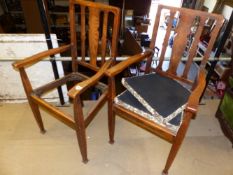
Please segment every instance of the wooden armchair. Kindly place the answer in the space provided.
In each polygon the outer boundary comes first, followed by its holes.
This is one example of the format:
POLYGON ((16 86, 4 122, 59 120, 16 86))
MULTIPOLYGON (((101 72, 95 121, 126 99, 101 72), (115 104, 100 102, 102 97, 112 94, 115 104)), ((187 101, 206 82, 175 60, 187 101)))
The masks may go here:
POLYGON ((87 154, 87 147, 85 129, 93 119, 98 111, 107 99, 108 91, 107 86, 99 81, 106 71, 114 61, 116 56, 120 14, 120 9, 106 5, 80 0, 70 0, 69 14, 70 18, 70 28, 71 40, 70 44, 61 47, 48 50, 24 59, 24 60, 15 62, 13 66, 20 74, 27 98, 37 123, 42 133, 46 132, 45 131, 39 109, 41 107, 50 113, 50 114, 63 123, 76 131, 80 150, 84 164, 88 161, 87 154), (46 57, 67 51, 71 50, 72 62, 72 73, 69 74, 62 78, 58 79, 43 86, 33 89, 30 81, 25 70, 28 67, 42 60, 46 57), (73 109, 74 117, 62 111, 55 106, 49 103, 42 98, 44 94, 58 87, 66 84, 68 82, 72 82, 77 83, 69 90, 68 95, 73 100, 73 109), (102 94, 97 101, 94 107, 89 111, 88 116, 84 118, 82 110, 82 102, 79 96, 88 89, 88 88, 95 86, 101 90, 102 94), (80 65, 96 72, 91 78, 78 71, 78 66, 80 65), (81 50, 81 58, 78 60, 77 56, 78 45, 81 50), (81 31, 80 37, 76 36, 77 26, 81 31), (79 27, 75 22, 75 18, 81 21, 79 27), (97 56, 100 49, 100 61, 97 63, 97 56), (86 47, 87 40, 86 37, 88 33, 88 51, 86 47), (107 54, 107 50, 111 50, 108 56, 107 54), (86 62, 86 55, 90 59, 86 62), (106 56, 110 57, 110 59, 106 60, 106 56), (108 30, 112 30, 110 35, 108 30), (76 44, 80 41, 79 45, 76 44))
POLYGON ((205 66, 210 55, 213 45, 224 20, 223 16, 195 10, 159 5, 157 13, 150 47, 151 51, 154 47, 156 42, 156 38, 163 39, 163 43, 160 49, 161 51, 159 58, 159 62, 156 68, 151 67, 153 56, 150 51, 145 52, 140 55, 135 56, 107 70, 107 74, 109 77, 109 102, 108 106, 109 114, 109 131, 110 143, 114 143, 115 116, 117 115, 122 118, 170 142, 172 146, 164 169, 162 174, 167 174, 170 167, 181 145, 189 126, 190 121, 196 115, 199 102, 199 98, 205 85, 205 66), (127 90, 116 96, 115 83, 115 76, 129 66, 147 58, 146 74, 141 76, 123 78, 122 83, 127 90), (203 57, 199 58, 201 62, 198 69, 193 69, 193 60, 196 54, 202 31, 208 20, 212 20, 213 24, 208 45, 203 57), (161 31, 166 29, 159 28, 160 17, 163 10, 169 11, 170 15, 168 21, 168 25, 165 32, 161 31), (172 47, 168 46, 170 36, 174 37, 172 47), (176 26, 172 26, 175 17, 177 17, 177 22, 176 26), (164 38, 161 38, 160 32, 165 33, 164 38), (190 78, 196 75, 193 80, 190 78), (188 55, 183 59, 183 55, 188 55), (189 36, 192 32, 192 37, 189 36))

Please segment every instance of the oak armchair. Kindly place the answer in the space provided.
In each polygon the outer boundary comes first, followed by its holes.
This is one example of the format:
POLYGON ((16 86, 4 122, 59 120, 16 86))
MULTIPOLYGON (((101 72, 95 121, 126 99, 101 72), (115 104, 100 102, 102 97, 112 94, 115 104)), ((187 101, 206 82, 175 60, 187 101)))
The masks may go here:
POLYGON ((156 68, 151 67, 153 56, 152 51, 147 51, 141 54, 120 63, 107 70, 107 74, 109 77, 109 100, 108 104, 109 132, 110 143, 114 143, 115 119, 116 115, 166 140, 172 144, 163 173, 167 175, 169 169, 172 164, 186 134, 190 121, 196 115, 200 97, 205 85, 205 66, 212 50, 213 45, 220 29, 225 19, 221 15, 211 14, 200 11, 182 8, 178 8, 161 5, 158 8, 149 50, 153 50, 158 39, 163 41, 160 47, 159 62, 156 68), (126 77, 122 79, 122 83, 126 90, 120 94, 116 94, 115 80, 115 76, 129 66, 144 59, 147 60, 146 64, 145 75, 130 77, 126 77), (210 38, 203 57, 199 57, 200 63, 198 67, 195 66, 194 59, 197 55, 197 49, 204 26, 211 20, 213 24, 210 33, 210 38), (167 20, 167 27, 163 28, 159 27, 161 22, 160 16, 165 11, 170 14, 167 20), (172 25, 175 18, 177 19, 176 26, 172 25), (173 36, 172 44, 168 44, 173 36))
POLYGON ((108 90, 107 86, 99 81, 101 77, 103 77, 105 72, 112 64, 115 60, 117 49, 117 44, 119 27, 120 11, 118 8, 92 2, 80 0, 69 0, 70 35, 70 44, 42 52, 14 63, 13 67, 19 71, 28 100, 35 119, 42 133, 45 133, 45 131, 40 112, 39 107, 44 109, 57 119, 69 127, 76 131, 79 146, 84 164, 88 161, 87 154, 87 147, 85 129, 90 123, 106 100, 107 100, 108 90), (39 87, 33 89, 31 83, 25 70, 26 68, 31 66, 49 56, 64 52, 70 50, 72 59, 72 73, 54 81, 39 87), (58 87, 66 84, 68 82, 74 82, 75 85, 69 90, 68 95, 73 100, 73 116, 61 110, 43 99, 44 94, 58 87), (80 96, 82 94, 89 88, 94 86, 98 87, 102 92, 94 107, 91 109, 85 119, 84 118, 82 108, 82 102, 80 96), (93 76, 89 77, 78 71, 80 65, 89 69, 92 71, 96 72, 93 76), (76 35, 77 27, 81 30, 80 35, 76 35), (78 59, 78 48, 81 48, 81 55, 78 59), (96 60, 98 55, 100 55, 100 61, 96 60), (76 24, 76 19, 78 19, 78 24, 76 24), (87 56, 90 60, 85 60, 87 56), (108 33, 111 29, 111 34, 108 33))

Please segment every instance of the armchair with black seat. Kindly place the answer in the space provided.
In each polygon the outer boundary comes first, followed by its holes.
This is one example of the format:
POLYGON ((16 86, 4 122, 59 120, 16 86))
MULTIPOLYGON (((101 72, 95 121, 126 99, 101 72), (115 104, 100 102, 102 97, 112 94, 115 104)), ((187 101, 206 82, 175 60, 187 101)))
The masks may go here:
POLYGON ((40 112, 39 107, 44 109, 57 119, 63 123, 76 131, 80 150, 84 164, 88 161, 87 154, 87 146, 85 130, 104 103, 107 99, 108 92, 108 88, 106 84, 99 82, 100 78, 104 76, 105 71, 111 66, 115 59, 117 50, 118 33, 119 29, 120 10, 118 8, 98 3, 80 0, 70 0, 69 12, 71 41, 70 44, 42 52, 14 63, 13 67, 19 71, 26 94, 35 119, 42 133, 46 132, 45 131, 40 112), (50 56, 70 50, 71 51, 72 63, 72 72, 66 76, 44 85, 33 89, 25 69, 50 56), (66 84, 68 82, 73 82, 75 85, 69 90, 68 95, 73 101, 73 116, 61 110, 43 99, 44 94, 58 87, 66 84), (97 101, 95 105, 88 113, 85 119, 84 118, 82 108, 82 102, 80 96, 82 94, 89 88, 95 86, 101 90, 102 94, 97 101), (87 76, 78 71, 78 66, 80 65, 87 68, 96 73, 90 77, 87 76), (79 48, 81 48, 81 59, 77 58, 77 52, 78 48, 76 44, 80 42, 79 48), (77 26, 79 25, 81 32, 80 36, 76 37, 77 26), (97 63, 97 56, 100 49, 101 60, 97 63), (75 25, 76 19, 80 20, 81 22, 75 25), (111 27, 111 37, 108 32, 111 27), (110 50, 109 56, 106 52, 110 50), (86 61, 86 56, 91 59, 87 60, 86 61), (86 36, 88 36, 88 43, 86 37, 86 36))
POLYGON ((154 48, 157 36, 159 35, 159 27, 161 12, 166 9, 170 14, 162 47, 158 65, 156 68, 151 67, 153 54, 149 51, 142 53, 118 64, 107 70, 106 74, 109 76, 109 104, 108 102, 109 131, 110 143, 114 143, 115 119, 116 115, 170 142, 172 145, 166 164, 163 170, 163 174, 168 174, 169 169, 172 164, 186 134, 190 121, 196 115, 200 97, 205 85, 205 66, 210 55, 211 50, 220 29, 225 19, 220 15, 189 9, 172 7, 159 5, 158 8, 150 46, 150 51, 154 48), (116 95, 115 76, 129 66, 147 58, 146 69, 146 74, 139 76, 123 78, 122 83, 126 90, 122 93, 116 95), (211 19, 214 20, 214 27, 211 32, 211 36, 205 53, 201 60, 198 70, 190 73, 192 63, 196 54, 201 35, 206 21, 211 19), (168 47, 169 38, 172 34, 174 37, 173 45, 171 49, 171 57, 165 59, 165 54, 168 47), (190 43, 189 51, 185 60, 182 58, 188 42, 190 43), (173 29, 173 19, 177 16, 177 25, 173 29), (196 31, 191 41, 188 41, 190 33, 196 31), (195 78, 191 80, 195 73, 195 78))

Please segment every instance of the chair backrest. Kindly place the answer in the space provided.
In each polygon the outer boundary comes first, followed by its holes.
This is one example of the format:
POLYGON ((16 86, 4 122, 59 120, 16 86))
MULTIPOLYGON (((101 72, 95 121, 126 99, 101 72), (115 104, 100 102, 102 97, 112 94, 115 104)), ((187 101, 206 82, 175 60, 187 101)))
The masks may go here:
MULTIPOLYGON (((205 48, 203 56, 200 60, 201 60, 201 66, 205 66, 211 53, 212 48, 224 21, 224 19, 221 15, 213 14, 201 11, 183 8, 170 7, 163 5, 159 5, 157 11, 150 48, 153 49, 157 46, 161 49, 160 50, 159 63, 155 70, 157 72, 177 79, 182 80, 187 83, 192 83, 188 76, 193 59, 197 56, 197 51, 198 47, 201 42, 200 38, 205 31, 206 27, 209 27, 209 40, 205 44, 205 48), (165 62, 165 57, 171 61, 167 62, 166 61, 168 69, 163 71, 163 65, 165 62), (181 62, 185 64, 184 65, 181 72, 178 68, 181 62), (186 59, 185 63, 183 60, 184 56, 186 59), (156 45, 161 42, 161 46, 160 46, 156 45), (176 73, 179 71, 180 73, 176 73)), ((151 60, 148 60, 147 71, 149 71, 151 63, 151 60)))
POLYGON ((72 50, 71 49, 72 61, 72 70, 77 71, 77 56, 81 55, 81 59, 78 63, 93 69, 93 70, 97 70, 98 66, 97 61, 97 56, 101 57, 100 58, 101 66, 105 62, 106 56, 110 57, 115 58, 117 53, 117 48, 118 36, 120 20, 120 12, 119 8, 113 7, 108 5, 81 0, 70 0, 70 6, 69 10, 70 20, 70 27, 72 50), (81 50, 80 55, 78 55, 77 50, 81 50), (86 61, 85 57, 89 57, 91 59, 86 61))

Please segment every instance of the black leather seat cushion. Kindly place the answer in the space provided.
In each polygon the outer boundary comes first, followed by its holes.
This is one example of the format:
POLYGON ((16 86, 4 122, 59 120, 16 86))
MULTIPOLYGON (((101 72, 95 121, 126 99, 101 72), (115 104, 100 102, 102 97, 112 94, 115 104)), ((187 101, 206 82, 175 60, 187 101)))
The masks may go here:
POLYGON ((153 121, 154 122, 168 128, 169 129, 173 132, 176 133, 178 129, 180 126, 182 119, 182 113, 180 113, 175 117, 171 120, 166 123, 163 123, 153 116, 138 100, 127 90, 125 91, 115 98, 115 103, 121 106, 142 116, 143 117, 153 121))
POLYGON ((131 77, 122 79, 122 84, 128 89, 116 98, 116 103, 123 105, 129 109, 135 112, 137 111, 144 114, 149 119, 168 127, 172 126, 177 129, 181 122, 182 118, 182 113, 185 108, 188 98, 190 94, 190 91, 184 87, 178 82, 172 79, 158 75, 159 74, 151 73, 153 74, 148 74, 140 76, 131 77))

